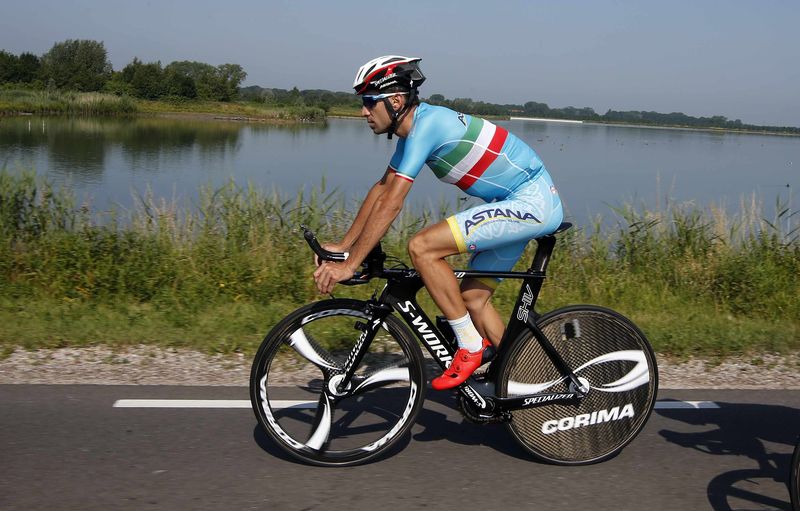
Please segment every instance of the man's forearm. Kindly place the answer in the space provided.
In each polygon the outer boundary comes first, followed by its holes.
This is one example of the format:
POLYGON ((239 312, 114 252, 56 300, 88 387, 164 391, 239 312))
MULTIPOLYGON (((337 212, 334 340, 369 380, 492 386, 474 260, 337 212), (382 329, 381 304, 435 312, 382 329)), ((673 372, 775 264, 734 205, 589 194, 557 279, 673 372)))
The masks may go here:
POLYGON ((371 188, 361 205, 358 212, 349 229, 341 241, 340 244, 344 250, 348 250, 356 241, 360 237, 368 218, 372 211, 376 202, 384 193, 387 187, 387 174, 382 179, 371 188))
POLYGON ((384 194, 374 201, 372 210, 365 217, 362 231, 360 235, 351 247, 348 261, 354 269, 360 265, 372 249, 384 236, 393 222, 401 211, 403 204, 402 198, 389 197, 388 194, 384 194))

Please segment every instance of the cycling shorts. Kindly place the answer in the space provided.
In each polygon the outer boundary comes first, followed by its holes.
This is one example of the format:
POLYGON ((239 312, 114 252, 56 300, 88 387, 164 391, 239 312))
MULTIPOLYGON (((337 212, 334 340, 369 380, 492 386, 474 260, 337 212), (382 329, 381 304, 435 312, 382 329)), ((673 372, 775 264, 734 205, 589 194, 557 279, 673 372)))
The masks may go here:
MULTIPOLYGON (((553 233, 563 221, 563 211, 560 198, 551 178, 543 167, 540 173, 537 177, 514 190, 506 199, 474 207, 451 216, 447 220, 460 252, 472 254, 468 265, 470 269, 485 271, 510 271, 521 256, 528 242, 532 239, 553 233)), ((495 288, 501 279, 479 279, 488 287, 495 288)))

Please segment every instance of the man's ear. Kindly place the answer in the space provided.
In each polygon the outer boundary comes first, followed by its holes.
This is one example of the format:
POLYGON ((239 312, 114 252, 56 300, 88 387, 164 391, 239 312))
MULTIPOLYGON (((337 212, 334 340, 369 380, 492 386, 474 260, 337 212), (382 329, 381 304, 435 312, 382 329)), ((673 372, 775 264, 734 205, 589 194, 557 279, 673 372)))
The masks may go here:
POLYGON ((391 96, 390 101, 395 112, 402 110, 406 100, 406 96, 401 94, 396 94, 398 95, 391 96))

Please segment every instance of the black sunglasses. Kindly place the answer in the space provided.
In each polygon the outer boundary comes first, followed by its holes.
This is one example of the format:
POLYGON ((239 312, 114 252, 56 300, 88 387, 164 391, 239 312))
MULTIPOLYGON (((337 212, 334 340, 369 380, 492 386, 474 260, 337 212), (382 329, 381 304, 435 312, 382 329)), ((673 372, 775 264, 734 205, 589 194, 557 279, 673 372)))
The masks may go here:
POLYGON ((375 95, 362 95, 362 100, 363 106, 370 110, 374 108, 378 102, 380 100, 396 95, 402 95, 409 94, 406 92, 396 92, 392 93, 387 93, 375 95))

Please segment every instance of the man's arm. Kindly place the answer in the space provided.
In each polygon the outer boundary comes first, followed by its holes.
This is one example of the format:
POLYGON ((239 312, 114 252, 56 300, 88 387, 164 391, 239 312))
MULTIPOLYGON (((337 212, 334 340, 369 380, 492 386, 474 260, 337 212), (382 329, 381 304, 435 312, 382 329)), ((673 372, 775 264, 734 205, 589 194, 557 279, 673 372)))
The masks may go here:
POLYGON ((394 171, 388 166, 384 175, 370 190, 361 205, 358 212, 349 229, 338 245, 339 251, 349 251, 352 246, 360 236, 376 201, 381 197, 388 188, 388 183, 394 179, 394 171))
POLYGON ((314 277, 319 291, 324 294, 330 293, 337 282, 350 279, 372 249, 385 234, 401 210, 405 198, 413 183, 407 180, 392 175, 387 178, 384 192, 376 197, 369 212, 364 217, 360 234, 351 248, 349 257, 346 261, 339 263, 327 263, 320 265, 314 273, 314 277))
POLYGON ((372 249, 383 237, 402 209, 404 201, 413 183, 393 175, 389 177, 385 192, 376 199, 371 211, 365 220, 361 234, 351 248, 348 260, 349 265, 353 271, 357 269, 372 249))

